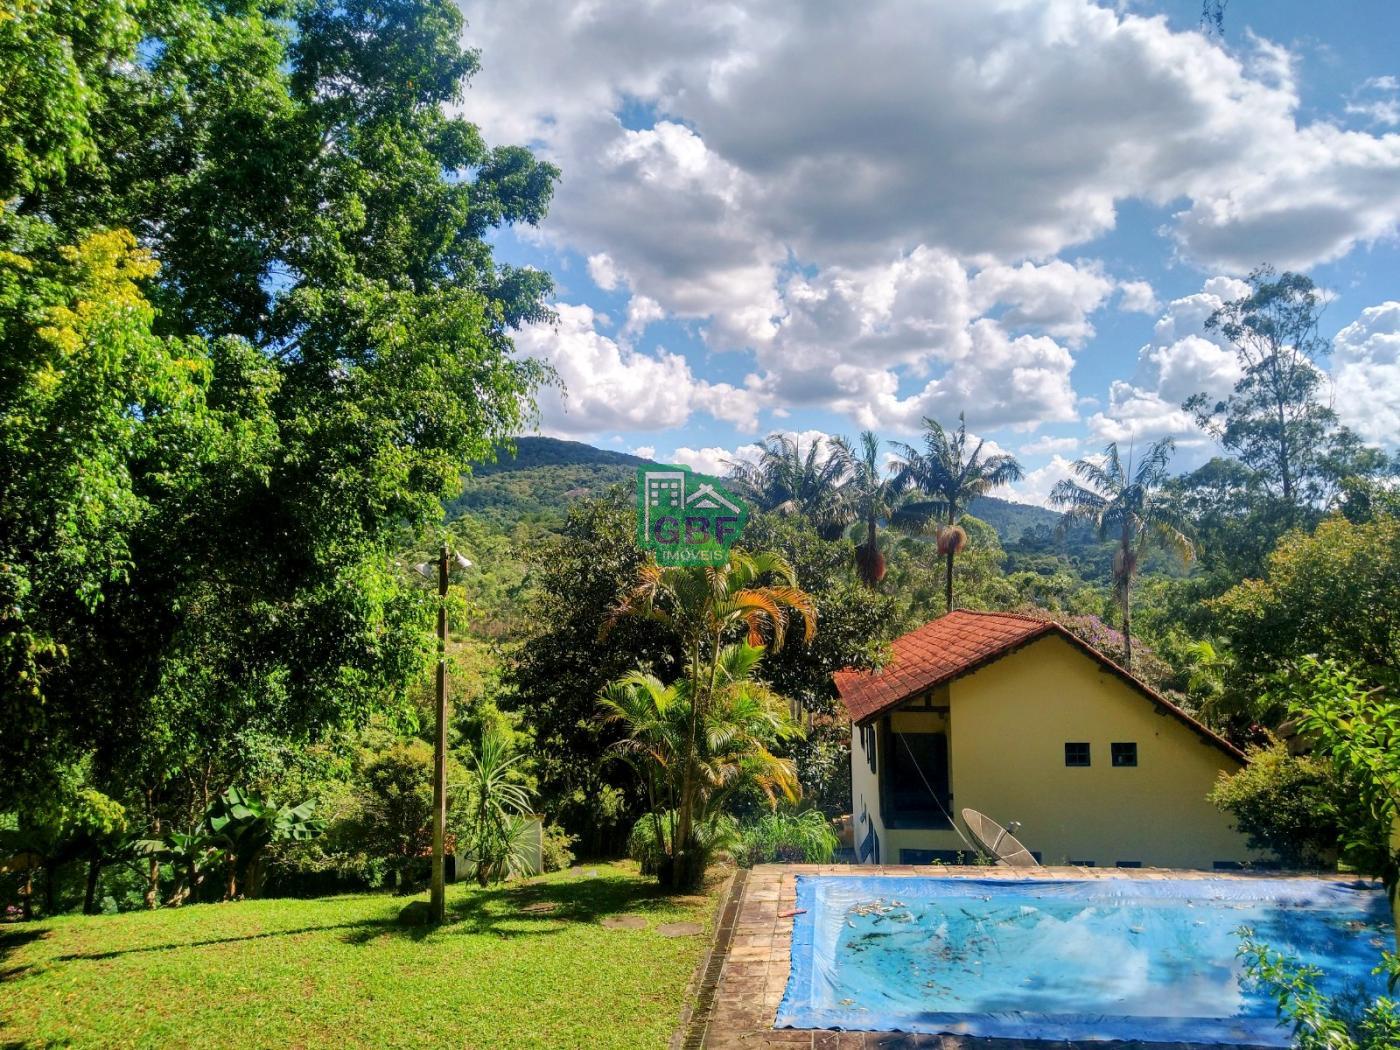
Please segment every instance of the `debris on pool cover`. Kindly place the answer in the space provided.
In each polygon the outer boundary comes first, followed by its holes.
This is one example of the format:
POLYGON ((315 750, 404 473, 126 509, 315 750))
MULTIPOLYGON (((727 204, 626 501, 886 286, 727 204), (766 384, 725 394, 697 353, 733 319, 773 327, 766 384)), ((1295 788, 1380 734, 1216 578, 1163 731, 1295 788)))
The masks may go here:
POLYGON ((1332 993, 1354 988, 1383 995, 1385 979, 1372 973, 1393 937, 1384 893, 1370 884, 1305 879, 1027 880, 861 876, 801 876, 788 984, 777 1018, 777 1027, 945 1033, 990 1037, 1065 1040, 1106 1039, 1289 1046, 1290 1032, 1278 1022, 1274 999, 1247 979, 1236 954, 1246 926, 1257 940, 1324 971, 1323 990, 1332 993))

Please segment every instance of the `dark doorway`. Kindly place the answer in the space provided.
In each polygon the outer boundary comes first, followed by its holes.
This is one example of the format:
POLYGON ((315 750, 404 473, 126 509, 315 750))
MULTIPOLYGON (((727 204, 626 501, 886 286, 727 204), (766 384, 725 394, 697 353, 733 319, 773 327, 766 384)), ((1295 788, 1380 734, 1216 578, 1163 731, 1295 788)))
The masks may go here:
POLYGON ((945 732, 895 732, 887 718, 883 724, 885 749, 884 774, 881 779, 886 826, 898 828, 948 828, 952 826, 949 817, 952 802, 949 786, 948 739, 945 732))

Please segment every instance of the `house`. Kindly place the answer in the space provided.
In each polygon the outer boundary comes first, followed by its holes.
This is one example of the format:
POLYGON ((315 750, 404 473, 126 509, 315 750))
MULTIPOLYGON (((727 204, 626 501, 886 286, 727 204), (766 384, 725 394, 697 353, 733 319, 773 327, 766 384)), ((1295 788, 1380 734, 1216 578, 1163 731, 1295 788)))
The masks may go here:
POLYGON ((1019 838, 1043 863, 1126 867, 1231 868, 1256 858, 1227 818, 1205 798, 1219 775, 1243 768, 1244 753, 1059 624, 1027 616, 956 610, 895 640, 892 660, 878 672, 838 672, 834 680, 852 724, 852 800, 856 855, 860 863, 922 863, 970 859, 971 850, 952 820, 966 806, 1002 822, 1020 821, 1019 838))

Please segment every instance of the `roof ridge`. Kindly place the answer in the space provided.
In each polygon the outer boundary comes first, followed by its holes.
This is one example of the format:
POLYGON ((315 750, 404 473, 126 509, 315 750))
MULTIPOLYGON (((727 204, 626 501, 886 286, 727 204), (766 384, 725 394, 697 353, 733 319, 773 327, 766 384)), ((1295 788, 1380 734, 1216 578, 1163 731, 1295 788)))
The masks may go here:
MULTIPOLYGON (((957 613, 962 613, 977 616, 995 616, 1022 620, 1034 623, 1052 623, 1057 622, 1046 616, 1042 616, 1026 613, 1011 611, 956 609, 949 613, 944 613, 945 617, 957 613)), ((934 620, 929 623, 938 622, 934 620)))

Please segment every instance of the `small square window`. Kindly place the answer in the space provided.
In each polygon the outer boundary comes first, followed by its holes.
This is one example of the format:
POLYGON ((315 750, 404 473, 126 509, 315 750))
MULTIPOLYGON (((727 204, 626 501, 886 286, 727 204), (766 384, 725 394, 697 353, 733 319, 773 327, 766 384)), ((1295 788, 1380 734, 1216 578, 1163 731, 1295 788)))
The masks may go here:
POLYGON ((1065 747, 1065 766, 1070 767, 1087 767, 1091 765, 1090 746, 1089 742, 1066 742, 1065 747))
POLYGON ((1138 766, 1137 744, 1133 742, 1116 742, 1111 744, 1111 758, 1113 767, 1134 767, 1138 766))

